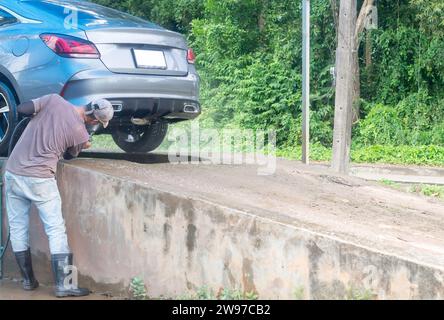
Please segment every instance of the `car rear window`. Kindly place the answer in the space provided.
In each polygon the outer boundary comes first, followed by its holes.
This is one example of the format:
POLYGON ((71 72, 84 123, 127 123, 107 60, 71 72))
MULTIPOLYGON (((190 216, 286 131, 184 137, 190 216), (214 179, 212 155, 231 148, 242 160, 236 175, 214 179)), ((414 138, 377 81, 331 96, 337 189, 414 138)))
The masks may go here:
POLYGON ((135 25, 147 27, 156 29, 160 29, 160 27, 153 23, 120 11, 109 8, 93 3, 86 1, 71 1, 46 0, 42 1, 27 1, 28 5, 44 11, 52 15, 63 18, 68 16, 73 12, 77 12, 78 23, 83 26, 102 25, 130 26, 135 25))

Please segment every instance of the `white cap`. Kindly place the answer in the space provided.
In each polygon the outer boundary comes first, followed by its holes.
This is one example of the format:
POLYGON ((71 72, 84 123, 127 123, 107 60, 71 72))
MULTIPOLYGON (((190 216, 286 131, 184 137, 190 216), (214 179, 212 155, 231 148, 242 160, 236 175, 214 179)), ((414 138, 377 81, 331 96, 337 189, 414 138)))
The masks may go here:
POLYGON ((114 110, 112 105, 108 100, 104 99, 99 99, 92 101, 90 104, 90 110, 85 113, 89 115, 93 114, 96 119, 100 122, 101 122, 105 129, 108 125, 110 120, 113 118, 114 114, 114 110))

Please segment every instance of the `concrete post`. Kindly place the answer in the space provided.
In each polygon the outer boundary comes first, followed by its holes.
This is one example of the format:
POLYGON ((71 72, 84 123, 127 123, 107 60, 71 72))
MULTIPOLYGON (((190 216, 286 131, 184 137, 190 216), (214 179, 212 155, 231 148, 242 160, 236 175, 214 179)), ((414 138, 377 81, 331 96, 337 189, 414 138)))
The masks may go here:
POLYGON ((338 45, 336 53, 336 89, 335 112, 333 144, 332 169, 340 173, 348 173, 350 164, 351 133, 352 129, 353 88, 354 84, 353 55, 355 36, 357 9, 357 0, 340 0, 340 7, 338 37, 338 45))

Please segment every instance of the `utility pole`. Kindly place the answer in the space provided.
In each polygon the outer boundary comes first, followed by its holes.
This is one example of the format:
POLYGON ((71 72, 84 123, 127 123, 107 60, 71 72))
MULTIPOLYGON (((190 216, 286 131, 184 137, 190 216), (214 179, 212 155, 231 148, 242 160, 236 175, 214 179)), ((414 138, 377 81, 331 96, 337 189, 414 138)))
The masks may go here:
POLYGON ((353 94, 355 71, 354 73, 353 55, 353 51, 355 47, 355 36, 357 12, 357 0, 340 0, 340 6, 338 36, 338 45, 336 53, 336 89, 333 143, 332 170, 341 173, 348 173, 350 164, 351 133, 352 129, 353 94))
POLYGON ((302 117, 303 121, 302 126, 302 162, 305 164, 309 164, 310 154, 309 146, 310 134, 310 68, 310 0, 302 0, 303 16, 302 20, 303 25, 302 32, 303 41, 302 58, 303 62, 302 73, 303 78, 302 83, 302 117))

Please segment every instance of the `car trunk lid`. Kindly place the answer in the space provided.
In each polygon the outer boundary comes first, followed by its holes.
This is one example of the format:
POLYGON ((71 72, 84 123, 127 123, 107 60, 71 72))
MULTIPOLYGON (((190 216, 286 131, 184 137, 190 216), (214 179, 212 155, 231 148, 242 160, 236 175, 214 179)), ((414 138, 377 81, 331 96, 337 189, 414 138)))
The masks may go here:
POLYGON ((102 61, 109 70, 116 73, 161 75, 172 76, 184 76, 188 75, 187 45, 183 36, 177 33, 162 29, 142 28, 109 28, 85 30, 88 39, 94 43, 100 52, 102 61))

